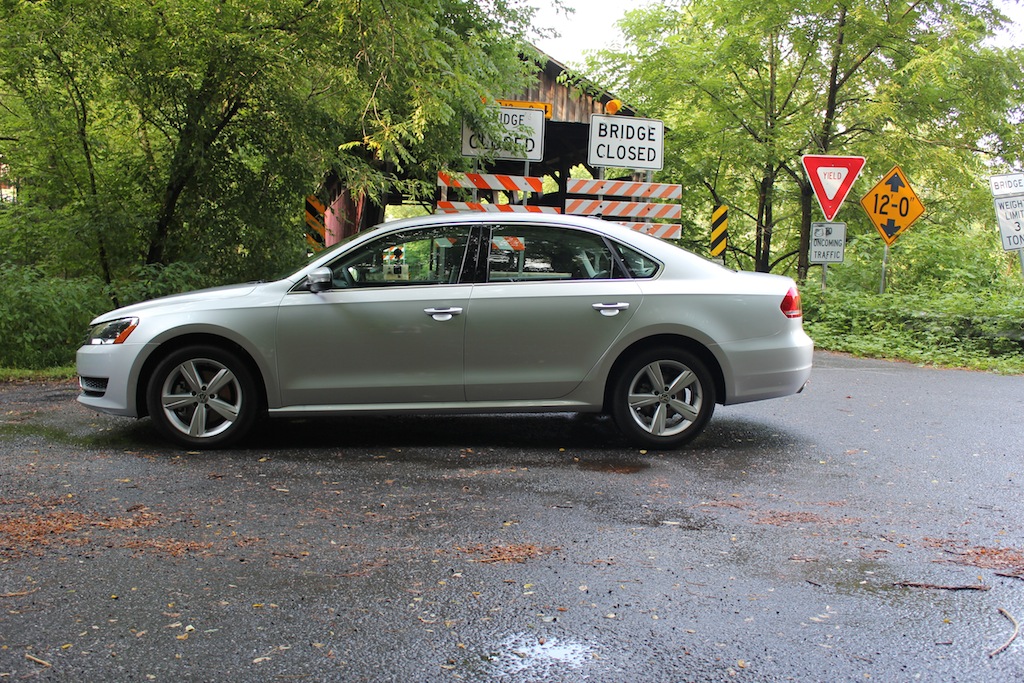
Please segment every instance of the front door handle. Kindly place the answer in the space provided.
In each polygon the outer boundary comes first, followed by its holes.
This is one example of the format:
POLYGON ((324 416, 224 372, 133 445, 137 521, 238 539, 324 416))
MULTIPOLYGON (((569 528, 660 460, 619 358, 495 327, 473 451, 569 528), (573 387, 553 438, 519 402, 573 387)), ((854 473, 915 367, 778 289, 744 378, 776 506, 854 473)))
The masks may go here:
POLYGON ((424 312, 435 320, 440 321, 446 321, 451 320, 454 316, 462 313, 463 309, 460 307, 450 307, 446 308, 430 308, 424 309, 424 312))
POLYGON ((615 316, 621 311, 627 310, 629 307, 629 303, 621 302, 616 303, 596 303, 592 305, 593 309, 605 316, 615 316))

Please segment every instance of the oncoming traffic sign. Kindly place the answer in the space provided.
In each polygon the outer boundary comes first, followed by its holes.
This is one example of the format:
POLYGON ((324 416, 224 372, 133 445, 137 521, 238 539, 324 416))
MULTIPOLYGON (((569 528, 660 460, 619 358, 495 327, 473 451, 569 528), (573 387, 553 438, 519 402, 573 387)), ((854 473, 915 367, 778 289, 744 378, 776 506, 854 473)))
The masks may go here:
POLYGON ((846 223, 828 222, 811 222, 812 229, 809 256, 809 262, 816 264, 840 263, 844 262, 846 238, 846 223))

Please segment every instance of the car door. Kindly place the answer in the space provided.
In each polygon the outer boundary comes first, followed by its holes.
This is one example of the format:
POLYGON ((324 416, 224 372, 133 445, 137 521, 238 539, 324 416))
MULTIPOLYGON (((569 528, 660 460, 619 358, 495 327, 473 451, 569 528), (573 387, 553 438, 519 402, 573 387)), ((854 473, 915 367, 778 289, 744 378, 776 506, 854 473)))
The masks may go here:
POLYGON ((329 265, 334 273, 334 288, 320 293, 297 291, 286 296, 278 315, 278 363, 282 406, 347 405, 383 405, 463 402, 463 357, 465 324, 471 286, 457 283, 471 229, 470 225, 423 227, 385 235, 343 253, 329 265))
POLYGON ((485 281, 474 288, 466 323, 466 396, 469 401, 520 401, 557 399, 571 392, 581 382, 624 329, 642 301, 639 286, 623 272, 601 236, 583 230, 527 224, 497 225, 493 229, 489 246, 485 281))

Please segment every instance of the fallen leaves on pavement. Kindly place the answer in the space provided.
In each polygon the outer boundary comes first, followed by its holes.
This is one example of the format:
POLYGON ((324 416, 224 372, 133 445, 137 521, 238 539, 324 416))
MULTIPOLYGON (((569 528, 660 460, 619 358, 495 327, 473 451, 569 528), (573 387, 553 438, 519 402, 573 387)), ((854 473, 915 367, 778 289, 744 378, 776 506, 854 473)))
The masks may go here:
POLYGON ((523 563, 528 560, 543 556, 559 550, 556 546, 538 546, 534 544, 521 544, 486 546, 479 544, 473 546, 456 548, 457 550, 475 557, 470 561, 482 563, 523 563))
POLYGON ((40 555, 41 549, 54 544, 69 546, 83 545, 89 542, 88 531, 95 528, 123 530, 149 527, 157 523, 157 518, 143 507, 135 508, 129 517, 103 517, 87 514, 67 508, 68 499, 59 498, 47 500, 0 500, 0 506, 16 508, 14 512, 0 512, 0 558, 14 559, 30 555, 40 555))

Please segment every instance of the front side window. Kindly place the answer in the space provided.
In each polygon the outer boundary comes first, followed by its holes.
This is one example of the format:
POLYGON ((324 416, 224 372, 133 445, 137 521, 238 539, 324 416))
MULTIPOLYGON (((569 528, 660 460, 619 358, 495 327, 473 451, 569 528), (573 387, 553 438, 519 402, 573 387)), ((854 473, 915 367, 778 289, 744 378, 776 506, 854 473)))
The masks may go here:
POLYGON ((521 225, 498 225, 493 228, 488 249, 488 282, 502 282, 550 280, 580 280, 622 277, 615 257, 601 236, 582 231, 552 227, 521 225))
POLYGON ((432 226, 401 231, 383 236, 346 253, 330 264, 334 277, 334 287, 339 288, 444 284, 457 283, 462 267, 471 227, 464 225, 450 226, 432 226))

